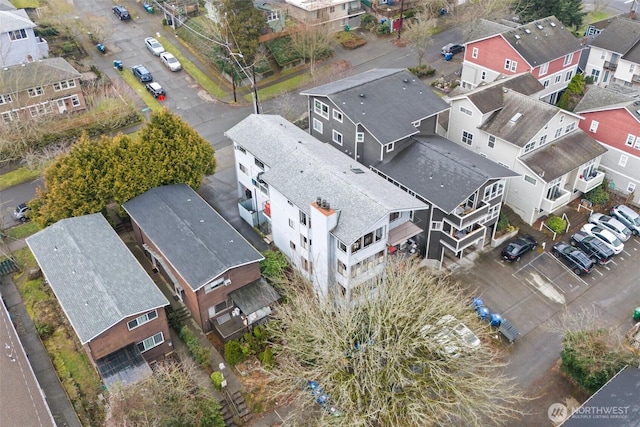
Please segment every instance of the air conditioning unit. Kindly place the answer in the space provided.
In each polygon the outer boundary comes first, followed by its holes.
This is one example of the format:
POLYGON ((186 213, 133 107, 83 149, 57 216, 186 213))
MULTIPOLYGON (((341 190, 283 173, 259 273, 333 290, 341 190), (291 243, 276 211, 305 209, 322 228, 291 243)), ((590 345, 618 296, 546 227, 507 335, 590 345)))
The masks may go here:
POLYGON ((229 279, 225 279, 224 282, 224 286, 228 286, 231 285, 232 281, 229 279))

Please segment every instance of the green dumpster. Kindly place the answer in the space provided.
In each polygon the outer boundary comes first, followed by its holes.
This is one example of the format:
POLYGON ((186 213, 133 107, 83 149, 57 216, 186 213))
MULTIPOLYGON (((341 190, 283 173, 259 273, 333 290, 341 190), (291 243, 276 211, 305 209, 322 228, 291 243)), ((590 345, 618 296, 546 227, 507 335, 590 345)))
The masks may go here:
POLYGON ((640 307, 636 307, 634 311, 633 318, 634 320, 639 321, 640 321, 640 307))

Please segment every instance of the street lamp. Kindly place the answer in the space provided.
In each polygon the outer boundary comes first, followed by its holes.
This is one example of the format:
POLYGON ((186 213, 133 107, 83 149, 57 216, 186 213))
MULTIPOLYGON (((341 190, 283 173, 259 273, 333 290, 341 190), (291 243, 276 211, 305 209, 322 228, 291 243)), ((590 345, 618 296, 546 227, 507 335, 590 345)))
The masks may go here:
POLYGON ((234 60, 237 65, 242 71, 251 83, 251 90, 252 98, 254 109, 254 114, 259 114, 259 108, 257 90, 255 79, 255 70, 252 64, 252 76, 247 72, 246 68, 241 65, 237 58, 237 57, 244 58, 244 56, 240 53, 233 52, 229 46, 230 45, 225 45, 230 55, 234 60))

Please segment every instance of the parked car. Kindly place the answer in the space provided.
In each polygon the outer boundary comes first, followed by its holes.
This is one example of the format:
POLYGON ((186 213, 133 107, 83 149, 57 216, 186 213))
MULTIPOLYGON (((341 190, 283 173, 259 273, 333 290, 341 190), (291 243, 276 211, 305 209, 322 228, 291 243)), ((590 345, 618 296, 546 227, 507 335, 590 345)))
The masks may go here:
POLYGON ((453 55, 464 51, 464 46, 459 44, 450 43, 446 45, 441 49, 442 56, 443 55, 447 55, 445 54, 450 53, 453 55))
POLYGON ((170 71, 177 71, 181 70, 181 66, 180 62, 176 59, 174 55, 170 53, 165 51, 165 52, 161 53, 160 56, 161 61, 168 67, 170 71))
POLYGON ((157 99, 166 95, 165 91, 159 83, 156 82, 146 83, 145 87, 150 94, 151 94, 157 99))
POLYGON ((579 248, 593 261, 601 265, 605 265, 611 262, 613 256, 615 255, 613 250, 602 241, 596 237, 588 234, 582 231, 577 231, 571 238, 570 244, 579 248))
POLYGON ((589 216, 589 222, 597 225, 612 232, 615 236, 623 242, 625 242, 631 237, 632 233, 630 229, 626 227, 623 223, 614 218, 610 216, 595 212, 589 216))
POLYGON ((141 65, 136 65, 131 68, 131 70, 133 74, 141 83, 150 82, 153 80, 152 74, 147 70, 145 66, 141 65))
POLYGON ((26 203, 20 203, 15 209, 12 214, 13 218, 17 221, 24 222, 28 222, 29 218, 27 214, 30 209, 27 205, 26 203))
POLYGON ((522 255, 536 248, 537 244, 536 240, 530 235, 527 235, 511 240, 507 245, 501 252, 502 258, 508 261, 519 261, 522 255))
POLYGON ((146 47, 156 56, 160 56, 165 50, 163 46, 156 39, 151 37, 148 37, 144 39, 146 47))
POLYGON ((113 13, 121 20, 130 20, 130 15, 128 11, 124 6, 116 5, 112 7, 112 9, 113 13))
POLYGON ((615 254, 619 254, 624 248, 624 244, 612 233, 610 231, 596 225, 589 223, 585 225, 580 229, 590 235, 597 237, 599 239, 614 251, 615 254))
POLYGON ((611 208, 610 214, 620 221, 630 229, 633 235, 638 236, 640 233, 640 215, 636 212, 630 208, 625 205, 618 205, 611 208))
POLYGON ((564 242, 559 242, 555 244, 554 243, 552 251, 555 256, 564 260, 574 273, 578 275, 587 274, 591 272, 595 264, 583 251, 564 242))

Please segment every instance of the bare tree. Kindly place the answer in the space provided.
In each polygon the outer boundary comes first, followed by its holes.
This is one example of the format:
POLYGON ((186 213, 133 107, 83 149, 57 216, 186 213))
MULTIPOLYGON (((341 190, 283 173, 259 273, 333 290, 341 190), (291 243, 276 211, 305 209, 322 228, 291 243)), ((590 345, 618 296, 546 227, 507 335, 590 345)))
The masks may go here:
POLYGON ((143 426, 159 426, 178 425, 186 427, 223 427, 224 423, 217 400, 205 388, 198 384, 197 367, 191 362, 184 362, 180 364, 173 362, 165 362, 155 365, 153 374, 146 379, 134 384, 114 390, 109 393, 107 421, 106 425, 110 427, 143 426))
POLYGON ((291 290, 286 296, 287 303, 278 308, 269 327, 277 340, 274 346, 278 365, 272 372, 275 386, 283 396, 293 396, 299 403, 300 411, 295 415, 310 424, 326 425, 330 416, 337 425, 362 426, 380 426, 478 425, 503 424, 521 415, 516 405, 525 398, 502 373, 501 350, 492 340, 489 327, 478 320, 460 288, 447 276, 435 276, 411 261, 401 262, 390 261, 384 272, 384 279, 372 279, 353 289, 350 293, 360 295, 356 305, 345 302, 340 292, 324 301, 317 299, 301 279, 291 280, 283 286, 291 290), (471 328, 482 341, 481 348, 470 348, 442 322, 447 315, 451 315, 471 328), (316 381, 329 396, 329 405, 341 413, 341 417, 332 418, 331 411, 323 411, 307 388, 310 380, 316 381))
POLYGON ((315 25, 303 24, 290 34, 293 48, 302 56, 304 60, 309 62, 309 72, 313 76, 315 72, 316 64, 317 59, 330 50, 330 44, 331 40, 329 36, 327 26, 323 25, 315 25))
POLYGON ((428 46, 433 44, 431 37, 436 27, 436 21, 430 11, 424 9, 416 14, 413 19, 408 22, 403 33, 405 38, 413 47, 418 57, 418 66, 421 66, 425 56, 428 46))

